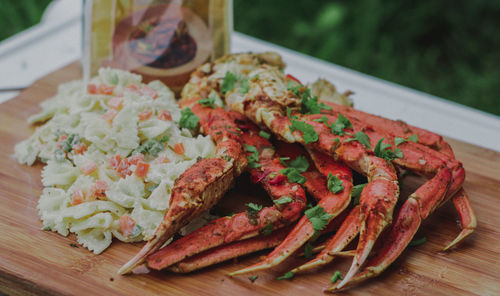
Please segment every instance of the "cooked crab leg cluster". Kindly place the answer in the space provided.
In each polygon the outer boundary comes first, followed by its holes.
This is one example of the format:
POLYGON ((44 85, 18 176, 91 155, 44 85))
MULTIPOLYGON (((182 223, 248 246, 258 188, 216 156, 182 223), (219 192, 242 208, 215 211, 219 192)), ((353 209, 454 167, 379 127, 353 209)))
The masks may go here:
MULTIPOLYGON (((336 105, 309 101, 309 106, 305 105, 310 98, 304 98, 302 86, 292 81, 275 68, 264 65, 250 74, 258 78, 250 81, 249 91, 244 95, 234 94, 228 96, 228 103, 231 108, 245 115, 257 124, 266 127, 284 141, 303 144, 309 149, 331 154, 335 159, 339 159, 355 170, 366 175, 369 182, 363 190, 360 201, 361 209, 360 218, 361 224, 360 237, 357 250, 351 267, 344 279, 337 287, 341 288, 346 285, 364 264, 376 240, 384 228, 392 223, 392 211, 397 200, 399 191, 396 172, 389 159, 396 165, 413 171, 430 179, 419 188, 408 200, 403 207, 403 213, 411 210, 413 228, 406 223, 398 223, 406 215, 400 215, 390 233, 402 230, 393 228, 404 226, 404 238, 394 245, 382 256, 388 264, 378 264, 373 276, 379 273, 398 256, 410 241, 418 228, 420 221, 428 216, 431 212, 459 190, 465 177, 464 170, 459 162, 445 154, 450 147, 442 142, 435 143, 444 149, 445 153, 438 152, 424 145, 407 141, 405 137, 396 149, 396 135, 387 132, 394 124, 384 129, 365 121, 363 112, 345 108, 340 108, 336 105), (394 149, 391 154, 387 152, 390 148, 394 149), (339 109, 350 112, 340 113, 339 109), (373 154, 378 148, 378 156, 373 154)), ((251 270, 246 268, 243 272, 251 270)))
POLYGON ((318 249, 319 253, 315 258, 291 271, 295 274, 330 263, 338 256, 353 256, 352 265, 343 280, 330 287, 328 291, 343 289, 379 274, 397 258, 410 242, 421 224, 434 210, 451 198, 460 216, 463 231, 445 249, 452 247, 472 233, 476 226, 476 219, 469 200, 462 186, 465 176, 462 164, 455 159, 452 149, 439 135, 396 121, 365 113, 347 106, 333 103, 328 98, 344 103, 349 101, 324 80, 309 89, 291 76, 283 74, 283 63, 278 55, 270 53, 230 55, 199 67, 192 75, 182 94, 181 104, 199 119, 200 131, 211 136, 217 146, 216 158, 199 162, 179 178, 173 191, 171 206, 153 239, 121 270, 125 272, 146 260, 148 266, 155 269, 167 268, 176 272, 187 272, 265 248, 276 247, 265 259, 255 265, 231 273, 235 275, 266 269, 278 265, 305 244, 312 241, 320 234, 336 229, 335 235, 318 249), (261 184, 274 202, 274 206, 257 209, 256 213, 241 213, 215 220, 160 250, 160 246, 180 228, 196 215, 212 207, 246 168, 255 182, 261 184), (428 179, 406 199, 393 222, 393 213, 399 197, 398 170, 409 170, 428 179), (359 205, 351 206, 351 193, 353 186, 351 169, 365 175, 368 182, 361 191, 359 205), (292 177, 286 173, 288 169, 285 159, 298 159, 301 156, 307 165, 292 177), (306 204, 305 189, 316 199, 317 205, 303 214, 306 204), (359 239, 356 250, 343 250, 358 235, 359 239), (322 214, 321 224, 311 216, 313 210, 322 214), (271 143, 269 132, 275 137, 271 143))

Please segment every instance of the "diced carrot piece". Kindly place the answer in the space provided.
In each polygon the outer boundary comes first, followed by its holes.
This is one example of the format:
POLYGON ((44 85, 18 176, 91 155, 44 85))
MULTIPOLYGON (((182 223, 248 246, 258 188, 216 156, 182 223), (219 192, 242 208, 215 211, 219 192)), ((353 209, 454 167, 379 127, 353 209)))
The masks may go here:
POLYGON ((125 215, 122 215, 119 221, 120 226, 122 234, 127 237, 131 235, 134 227, 136 223, 135 220, 128 216, 129 215, 123 214, 125 215))
POLYGON ((141 161, 137 163, 137 168, 136 166, 135 174, 137 177, 144 178, 146 177, 150 166, 149 163, 146 163, 142 161, 141 161))
POLYGON ((91 161, 89 161, 83 165, 82 164, 81 170, 84 175, 89 175, 95 171, 97 170, 97 166, 94 162, 90 160, 91 161))
POLYGON ((174 145, 174 152, 176 152, 178 154, 184 154, 185 150, 183 143, 178 143, 174 145))
POLYGON ((116 170, 120 175, 123 179, 124 178, 128 175, 131 175, 132 173, 132 172, 129 167, 131 167, 130 166, 127 161, 122 161, 119 166, 116 170))
POLYGON ((144 155, 140 153, 137 153, 132 156, 128 158, 127 159, 128 164, 131 165, 137 165, 140 161, 144 161, 144 155))
POLYGON ((160 156, 158 157, 154 160, 154 162, 155 164, 168 163, 171 161, 166 157, 164 156, 160 156))
POLYGON ((76 188, 73 188, 72 196, 72 200, 71 204, 73 205, 77 205, 82 203, 84 200, 84 195, 82 189, 78 187, 74 187, 76 188))
POLYGON ((147 110, 143 111, 138 114, 139 120, 145 120, 151 117, 152 113, 152 110, 147 110))
POLYGON ((137 91, 138 89, 138 87, 136 85, 132 84, 129 85, 125 88, 132 91, 137 91))
POLYGON ((97 198, 101 198, 106 196, 105 192, 108 188, 108 187, 107 183, 103 180, 97 180, 95 184, 92 185, 90 189, 87 193, 87 199, 90 200, 94 200, 97 198))
POLYGON ((157 92, 152 89, 148 86, 142 86, 140 90, 143 95, 149 96, 153 98, 154 99, 156 99, 158 96, 157 92))
POLYGON ((97 94, 97 86, 94 84, 88 84, 87 86, 87 90, 89 94, 97 94))
POLYGON ((158 117, 160 120, 171 121, 172 119, 172 117, 170 112, 166 110, 162 110, 158 112, 158 117))
POLYGON ((83 143, 79 143, 77 144, 72 146, 72 150, 74 154, 83 154, 86 150, 87 152, 87 146, 83 143))
POLYGON ((117 154, 118 155, 111 156, 109 160, 110 164, 110 167, 115 170, 117 170, 122 160, 122 159, 121 155, 117 154))
POLYGON ((98 93, 101 94, 108 95, 112 95, 114 91, 114 86, 109 86, 104 84, 100 84, 98 87, 98 93))
POLYGON ((108 101, 107 105, 111 108, 118 110, 122 107, 123 101, 123 99, 119 97, 113 97, 108 101))
POLYGON ((117 114, 118 112, 115 110, 110 108, 102 115, 102 119, 105 120, 111 124, 114 118, 117 114))

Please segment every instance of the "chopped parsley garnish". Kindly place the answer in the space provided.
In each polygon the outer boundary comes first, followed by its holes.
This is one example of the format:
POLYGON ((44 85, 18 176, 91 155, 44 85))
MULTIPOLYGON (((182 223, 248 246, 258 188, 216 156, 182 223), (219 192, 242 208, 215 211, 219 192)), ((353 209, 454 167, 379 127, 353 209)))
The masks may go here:
POLYGON ((368 136, 368 135, 361 131, 360 131, 356 133, 355 133, 352 138, 346 139, 345 142, 356 141, 357 141, 365 146, 370 149, 371 149, 370 140, 368 136))
POLYGON ((119 78, 117 74, 115 73, 113 73, 110 79, 110 83, 113 85, 117 85, 119 81, 119 78))
POLYGON ((408 137, 407 140, 412 142, 417 143, 418 141, 418 135, 416 134, 413 135, 408 137))
POLYGON ((274 226, 270 223, 268 223, 262 230, 261 232, 263 236, 267 236, 271 234, 274 230, 274 226))
POLYGON ((315 231, 321 231, 325 228, 332 216, 326 212, 322 206, 318 205, 315 206, 305 211, 305 214, 311 223, 315 231))
POLYGON ((294 81, 289 81, 287 85, 287 89, 293 93, 294 94, 298 96, 300 95, 300 90, 303 86, 294 81))
POLYGON ((163 144, 153 139, 150 139, 145 142, 141 145, 132 151, 132 155, 139 153, 144 154, 149 153, 150 155, 157 156, 159 152, 161 152, 164 148, 163 144))
POLYGON ((427 241, 426 237, 422 237, 422 238, 414 240, 411 241, 408 245, 408 246, 413 247, 418 246, 423 244, 427 241))
POLYGON ((249 90, 249 81, 248 79, 244 79, 240 81, 240 87, 238 91, 238 92, 242 94, 246 94, 249 90))
POLYGON ((246 203, 247 209, 246 214, 249 219, 250 223, 253 225, 257 225, 259 216, 258 214, 261 209, 262 211, 262 205, 258 205, 253 203, 248 203, 247 205, 246 203))
POLYGON ((278 280, 290 279, 294 277, 294 273, 290 271, 289 271, 283 275, 276 278, 278 280))
POLYGON ((259 137, 260 135, 261 137, 266 139, 270 139, 271 134, 270 136, 270 134, 266 132, 261 130, 259 133, 259 137))
POLYGON ((273 202, 277 205, 287 204, 288 203, 293 202, 293 199, 291 197, 287 196, 277 199, 273 200, 273 202))
POLYGON ((363 183, 365 184, 360 184, 353 186, 351 193, 351 197, 353 205, 354 206, 358 205, 361 194, 362 191, 367 184, 368 183, 363 183))
POLYGON ((307 144, 312 143, 318 141, 319 137, 313 126, 304 122, 291 119, 291 125, 290 127, 291 131, 300 130, 303 134, 303 139, 306 145, 307 144))
POLYGON ((234 86, 238 79, 236 75, 228 71, 227 71, 223 80, 221 87, 221 93, 224 94, 234 89, 234 86))
POLYGON ((279 159, 281 164, 284 166, 288 166, 285 161, 290 160, 290 157, 280 157, 279 159))
POLYGON ((62 161, 66 159, 66 154, 62 149, 56 148, 58 149, 55 149, 54 155, 54 159, 57 161, 62 161))
POLYGON ((306 157, 302 155, 300 155, 289 163, 288 167, 294 168, 300 173, 306 172, 309 166, 309 163, 306 157))
POLYGON ((304 247, 304 255, 306 259, 308 259, 312 257, 312 244, 311 246, 310 242, 307 242, 304 247))
POLYGON ((297 119, 299 117, 292 115, 291 114, 292 111, 287 105, 286 109, 287 117, 291 120, 297 119))
POLYGON ((289 182, 293 183, 297 183, 302 184, 306 182, 306 178, 300 174, 300 173, 297 169, 289 167, 290 168, 283 169, 279 172, 287 176, 289 182))
POLYGON ((165 143, 169 141, 169 136, 167 135, 164 136, 159 139, 160 144, 161 143, 165 143))
POLYGON ((215 103, 215 97, 213 96, 209 96, 208 98, 204 99, 199 99, 198 102, 201 105, 207 107, 216 108, 215 103))
POLYGON ((255 276, 251 276, 248 278, 252 283, 256 281, 255 280, 258 278, 258 275, 253 275, 255 276))
POLYGON ((239 89, 238 91, 242 94, 246 94, 249 90, 249 80, 246 78, 241 79, 241 80, 234 74, 228 71, 227 71, 224 78, 223 79, 221 87, 221 93, 224 94, 234 89, 236 83, 239 83, 239 89))
POLYGON ((129 237, 129 238, 133 238, 137 237, 142 234, 143 229, 140 225, 136 224, 135 224, 129 237))
POLYGON ((197 128, 199 122, 199 118, 192 112, 190 108, 186 108, 181 111, 181 118, 179 122, 179 124, 181 127, 193 130, 197 128))
POLYGON ((398 137, 395 137, 395 146, 397 146, 406 141, 406 139, 398 137))
POLYGON ((384 138, 383 138, 378 141, 374 150, 375 157, 376 156, 382 158, 386 160, 392 160, 396 158, 402 158, 403 156, 401 149, 396 148, 394 151, 390 150, 391 145, 384 143, 383 142, 384 138))
POLYGON ((81 140, 79 135, 75 134, 70 134, 61 144, 61 148, 66 152, 71 152, 73 146, 79 143, 80 143, 81 140))
POLYGON ((398 137, 395 137, 395 146, 397 146, 406 141, 408 141, 416 143, 418 142, 418 136, 419 135, 415 134, 411 136, 410 136, 406 139, 398 137))
POLYGON ((335 176, 330 172, 328 176, 328 180, 327 185, 328 189, 333 193, 337 193, 342 191, 343 189, 344 191, 343 182, 336 176, 335 176))
MULTIPOLYGON (((333 133, 337 135, 342 136, 345 134, 344 129, 347 128, 353 128, 352 124, 349 119, 344 116, 340 113, 339 114, 337 118, 333 124, 329 126, 332 132, 333 133)), ((326 123, 328 127, 328 125, 326 122, 325 125, 326 123)))
POLYGON ((304 87, 304 86, 292 81, 288 81, 287 89, 297 96, 301 97, 301 114, 319 114, 321 111, 321 109, 329 110, 332 108, 320 102, 318 104, 318 99, 316 96, 312 96, 309 88, 304 87))
POLYGON ((343 277, 340 271, 337 270, 333 275, 330 281, 332 282, 330 283, 334 283, 338 281, 339 279, 343 279, 343 277))
POLYGON ((314 119, 312 120, 318 122, 323 123, 328 126, 328 118, 326 116, 321 116, 323 117, 316 119, 314 119))
POLYGON ((254 146, 245 144, 245 149, 246 151, 251 153, 248 157, 249 167, 252 168, 257 168, 261 166, 258 162, 259 160, 259 153, 256 147, 254 146))

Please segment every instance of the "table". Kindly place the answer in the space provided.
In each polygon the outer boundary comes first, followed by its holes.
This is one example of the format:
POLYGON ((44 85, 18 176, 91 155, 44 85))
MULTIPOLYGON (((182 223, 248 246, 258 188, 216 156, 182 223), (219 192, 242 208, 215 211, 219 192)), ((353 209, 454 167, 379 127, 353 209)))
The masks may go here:
MULTIPOLYGON (((335 84, 340 91, 351 90, 355 93, 353 97, 355 105, 359 109, 394 119, 403 119, 410 124, 425 128, 446 136, 494 150, 500 151, 500 117, 457 104, 434 96, 379 79, 278 46, 235 32, 232 36, 232 52, 263 51, 271 50, 280 53, 288 65, 287 71, 305 82, 313 81, 319 77, 325 78, 335 84)), ((10 88, 12 89, 25 88, 39 78, 69 63, 79 59, 81 54, 81 0, 56 0, 48 7, 40 24, 16 35, 0 43, 0 89, 10 88)), ((15 96, 19 91, 0 92, 0 103, 15 96)))

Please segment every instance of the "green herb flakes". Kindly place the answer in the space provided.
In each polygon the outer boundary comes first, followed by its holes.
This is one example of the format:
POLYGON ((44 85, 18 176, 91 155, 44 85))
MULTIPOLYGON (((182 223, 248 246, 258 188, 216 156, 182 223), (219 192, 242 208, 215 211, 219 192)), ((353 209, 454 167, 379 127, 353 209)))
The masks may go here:
POLYGON ((358 205, 361 194, 362 191, 367 184, 368 183, 363 183, 365 184, 360 184, 353 186, 351 193, 351 197, 353 205, 354 206, 358 205))
POLYGON ((294 168, 300 173, 306 172, 309 166, 309 163, 306 157, 302 155, 300 155, 289 163, 288 167, 294 168))
POLYGON ((368 135, 361 131, 360 131, 356 133, 355 133, 352 138, 346 139, 345 142, 356 141, 357 141, 362 144, 366 147, 370 149, 371 149, 370 140, 368 136, 368 135))
POLYGON ((197 127, 199 122, 199 118, 192 112, 190 108, 186 108, 181 111, 181 118, 179 122, 180 127, 185 128, 192 130, 195 130, 197 127))
POLYGON ((374 150, 375 157, 376 156, 382 158, 389 161, 394 159, 397 158, 402 158, 403 156, 401 149, 396 148, 394 151, 390 150, 391 145, 384 143, 383 142, 384 138, 383 138, 378 141, 374 150))
POLYGON ((305 214, 308 218, 312 224, 314 230, 317 231, 321 231, 325 228, 332 216, 326 212, 322 206, 318 205, 315 206, 305 211, 305 214))
POLYGON ((413 247, 415 247, 423 244, 428 241, 427 240, 426 237, 422 237, 422 238, 414 240, 411 241, 408 245, 408 246, 413 247))
POLYGON ((251 276, 247 279, 251 280, 249 281, 253 283, 254 281, 255 283, 255 281, 258 277, 258 275, 253 275, 255 276, 251 276))
POLYGON ((287 176, 289 182, 294 183, 304 184, 306 182, 306 178, 299 173, 300 172, 296 170, 298 169, 288 167, 290 168, 283 169, 279 172, 287 176))
POLYGON ((270 134, 266 132, 261 130, 259 133, 259 137, 260 135, 261 137, 266 139, 270 139, 271 135, 270 134))
POLYGON ((291 197, 287 196, 284 197, 282 197, 278 199, 273 200, 273 202, 277 205, 281 205, 286 204, 294 201, 293 200, 291 197))
POLYGON ((333 275, 331 278, 331 283, 335 283, 336 282, 340 279, 343 279, 343 277, 340 271, 337 270, 333 275))
POLYGON ((294 273, 290 271, 281 276, 276 278, 278 280, 290 279, 294 277, 294 273))
POLYGON ((259 216, 258 214, 261 209, 262 211, 262 205, 258 205, 253 203, 248 203, 247 205, 246 203, 247 209, 246 214, 252 225, 257 225, 259 216))
POLYGON ((221 93, 224 94, 234 89, 235 83, 236 83, 238 79, 236 75, 228 71, 227 71, 224 78, 223 79, 221 87, 221 93))
POLYGON ((295 120, 291 120, 291 131, 300 130, 303 134, 303 139, 305 144, 306 144, 312 143, 318 141, 319 137, 313 126, 304 122, 295 120))
POLYGON ((252 168, 257 168, 261 166, 258 162, 259 160, 259 153, 256 147, 254 146, 245 144, 245 149, 246 151, 251 153, 248 157, 249 167, 252 168))
POLYGON ((328 176, 328 180, 327 185, 328 189, 333 193, 337 193, 342 191, 343 189, 344 191, 343 182, 336 176, 335 176, 330 172, 328 176))

